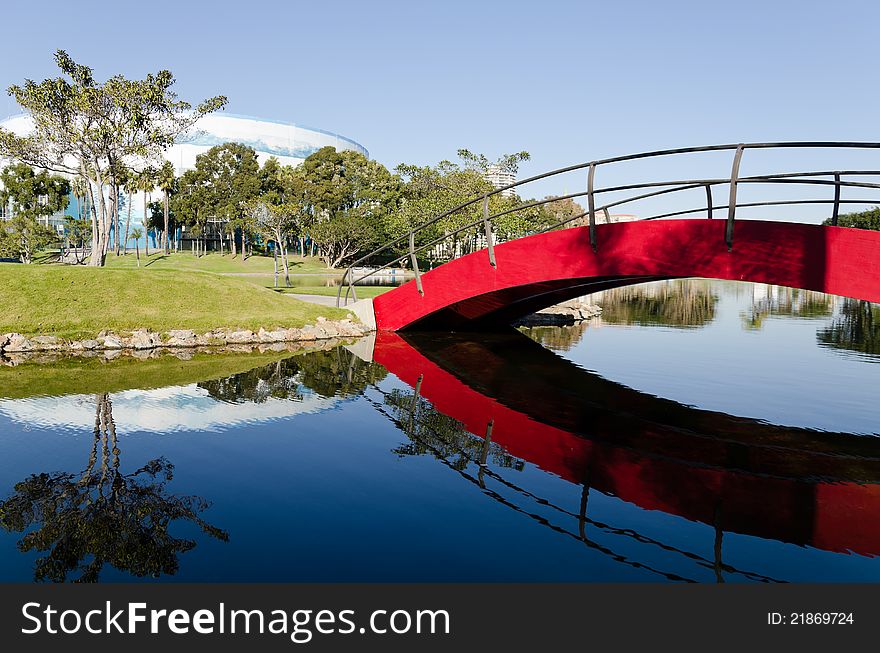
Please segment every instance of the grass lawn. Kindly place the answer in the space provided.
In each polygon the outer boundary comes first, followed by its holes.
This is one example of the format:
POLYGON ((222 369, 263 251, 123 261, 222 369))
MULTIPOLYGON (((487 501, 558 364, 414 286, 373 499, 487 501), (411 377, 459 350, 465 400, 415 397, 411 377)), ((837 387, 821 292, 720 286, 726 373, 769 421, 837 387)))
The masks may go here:
POLYGON ((0 333, 17 332, 27 335, 54 335, 67 338, 95 337, 102 329, 125 332, 140 328, 161 332, 173 329, 190 329, 203 332, 215 328, 249 328, 298 327, 314 322, 320 314, 332 320, 345 317, 348 312, 294 300, 236 277, 169 270, 93 268, 79 266, 0 264, 0 333))
MULTIPOLYGON (((242 262, 240 255, 233 259, 230 254, 223 255, 213 252, 199 258, 188 252, 173 253, 169 255, 154 252, 147 258, 141 251, 141 269, 152 271, 170 270, 185 271, 197 271, 227 274, 260 273, 273 274, 273 257, 263 256, 252 256, 242 262)), ((289 256, 290 274, 311 273, 331 273, 335 271, 327 269, 322 260, 316 257, 289 256)), ((106 267, 110 269, 138 269, 135 253, 131 252, 121 257, 111 253, 106 257, 106 267)), ((283 269, 279 259, 279 270, 283 269)))
POLYGON ((57 396, 69 394, 95 394, 116 392, 133 389, 149 389, 177 385, 184 385, 231 376, 295 355, 289 351, 263 354, 196 353, 191 360, 183 361, 169 355, 154 359, 140 360, 125 355, 108 363, 98 358, 64 358, 53 364, 27 363, 13 367, 0 367, 0 398, 18 399, 36 396, 57 396))

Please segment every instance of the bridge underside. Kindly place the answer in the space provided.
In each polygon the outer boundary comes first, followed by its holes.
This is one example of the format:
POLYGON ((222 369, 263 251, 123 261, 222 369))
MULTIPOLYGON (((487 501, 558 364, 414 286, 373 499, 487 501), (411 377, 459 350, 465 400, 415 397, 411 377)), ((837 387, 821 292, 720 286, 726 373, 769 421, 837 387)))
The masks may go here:
POLYGON ((495 247, 496 267, 491 267, 486 249, 457 259, 422 275, 424 295, 419 294, 414 280, 373 299, 377 325, 380 330, 478 330, 498 327, 535 311, 578 296, 606 289, 663 279, 697 277, 758 282, 830 293, 880 303, 880 232, 769 221, 737 221, 732 252, 724 243, 724 220, 664 220, 598 225, 596 253, 591 249, 588 227, 571 228, 510 241, 495 247))

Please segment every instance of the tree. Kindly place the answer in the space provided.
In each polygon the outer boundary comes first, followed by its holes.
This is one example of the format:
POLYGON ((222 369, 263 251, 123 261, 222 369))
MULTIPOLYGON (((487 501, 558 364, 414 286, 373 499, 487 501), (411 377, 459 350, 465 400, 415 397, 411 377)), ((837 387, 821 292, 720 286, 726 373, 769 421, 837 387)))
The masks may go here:
POLYGON ((139 249, 139 241, 142 236, 143 238, 144 232, 139 228, 134 228, 131 233, 131 237, 135 242, 136 253, 137 267, 140 268, 139 249))
POLYGON ((177 136, 188 129, 202 116, 222 108, 228 102, 224 96, 215 96, 194 107, 178 98, 172 87, 175 81, 170 71, 164 70, 148 75, 142 80, 129 80, 119 74, 102 83, 95 79, 91 68, 77 63, 64 50, 57 50, 54 57, 62 75, 56 78, 10 86, 8 92, 33 119, 34 131, 23 138, 0 128, 0 155, 56 172, 78 175, 89 180, 88 189, 94 208, 91 265, 102 266, 108 249, 111 224, 116 210, 113 204, 118 190, 117 172, 134 161, 157 161, 174 142, 177 136), (110 205, 104 192, 110 188, 110 205))
MULTIPOLYGON (((838 220, 838 226, 842 227, 857 228, 871 230, 880 230, 880 207, 873 207, 875 208, 860 212, 839 215, 838 220)), ((831 218, 825 220, 822 225, 831 225, 831 218)))
POLYGON ((495 162, 491 162, 484 154, 475 154, 466 149, 459 149, 457 153, 459 157, 463 162, 466 169, 475 170, 483 176, 493 170, 510 173, 515 175, 518 171, 519 163, 530 160, 530 155, 527 151, 511 154, 505 154, 499 157, 495 162))
POLYGON ((329 267, 336 267, 381 239, 383 218, 396 207, 400 199, 400 179, 379 163, 368 159, 360 153, 348 151, 338 152, 329 145, 310 155, 297 170, 302 176, 304 209, 311 217, 310 235, 321 246, 321 256, 329 267))
POLYGON ((129 238, 134 197, 139 187, 139 173, 133 170, 128 170, 125 175, 124 183, 125 201, 127 213, 125 231, 121 243, 121 249, 124 256, 127 252, 127 245, 129 238))
MULTIPOLYGON (((493 163, 485 155, 473 153, 466 149, 459 149, 458 154, 462 162, 458 164, 445 160, 434 166, 399 165, 396 170, 403 180, 402 200, 399 209, 388 214, 384 220, 384 236, 386 240, 394 240, 444 214, 450 213, 429 227, 421 229, 414 239, 417 246, 449 236, 424 254, 429 259, 446 259, 469 253, 485 245, 482 202, 474 202, 462 209, 452 212, 456 207, 496 190, 485 176, 493 169, 515 174, 521 161, 530 160, 529 152, 503 155, 493 163)), ((548 213, 537 206, 512 210, 532 202, 521 200, 517 195, 507 196, 496 193, 489 196, 488 205, 490 215, 505 213, 493 221, 494 237, 498 241, 520 237, 552 223, 548 213)), ((394 249, 395 254, 405 254, 408 245, 405 241, 394 249)))
MULTIPOLYGON (((211 210, 210 191, 207 187, 204 174, 197 168, 187 171, 180 177, 177 190, 172 200, 173 210, 181 222, 189 227, 193 236, 205 236, 207 229, 207 221, 211 210)), ((197 241, 193 240, 194 250, 197 241)))
POLYGON ((156 186, 158 173, 156 169, 148 166, 141 171, 137 177, 137 187, 143 194, 143 218, 142 222, 145 230, 145 255, 149 258, 149 244, 150 230, 148 226, 149 221, 148 216, 148 207, 150 194, 156 186))
POLYGON ((233 257, 237 255, 236 234, 240 229, 242 236, 242 260, 244 260, 247 234, 251 227, 249 209, 260 193, 260 169, 255 150, 248 146, 237 143, 226 143, 211 148, 206 152, 197 156, 193 174, 188 180, 199 184, 203 190, 193 200, 192 208, 197 208, 203 214, 206 221, 209 217, 220 220, 230 239, 233 257))
POLYGON ((170 220, 170 196, 174 192, 176 185, 176 179, 173 166, 170 161, 165 160, 158 171, 156 177, 156 181, 159 188, 163 193, 163 215, 164 219, 163 238, 163 250, 165 254, 170 254, 169 244, 170 220))
POLYGON ((79 265, 85 262, 85 242, 91 239, 91 221, 87 218, 70 216, 66 215, 64 219, 65 223, 65 232, 68 242, 68 248, 72 242, 75 255, 75 264, 79 265))
POLYGON ((45 247, 58 239, 58 233, 48 225, 48 217, 57 212, 66 209, 69 200, 70 184, 66 179, 44 171, 36 172, 29 166, 21 163, 8 166, 0 173, 0 204, 8 206, 11 212, 10 219, 0 224, 0 253, 18 257, 22 263, 30 263, 35 252, 45 247), (41 218, 46 220, 46 225, 40 222, 41 218))

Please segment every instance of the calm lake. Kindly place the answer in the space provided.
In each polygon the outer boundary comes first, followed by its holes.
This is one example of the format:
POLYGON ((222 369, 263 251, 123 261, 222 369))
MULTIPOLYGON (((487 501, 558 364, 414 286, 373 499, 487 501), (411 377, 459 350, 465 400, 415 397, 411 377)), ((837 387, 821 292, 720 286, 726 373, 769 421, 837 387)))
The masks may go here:
POLYGON ((752 284, 683 280, 620 289, 592 297, 604 314, 587 325, 512 330, 498 334, 393 334, 313 353, 211 354, 184 361, 168 356, 158 360, 82 361, 0 368, 0 582, 59 581, 656 581, 689 582, 880 581, 880 307, 837 297, 752 284))

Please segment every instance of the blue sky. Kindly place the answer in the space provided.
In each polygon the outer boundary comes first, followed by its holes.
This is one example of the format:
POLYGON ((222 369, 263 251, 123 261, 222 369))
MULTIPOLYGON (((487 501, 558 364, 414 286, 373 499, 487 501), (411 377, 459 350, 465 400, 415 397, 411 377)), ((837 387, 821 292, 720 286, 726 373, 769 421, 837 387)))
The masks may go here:
MULTIPOLYGON (((649 149, 724 142, 772 140, 879 140, 877 26, 880 22, 880 4, 873 2, 704 1, 502 2, 273 2, 268 0, 196 2, 153 0, 143 3, 78 2, 11 3, 2 9, 5 25, 0 43, 0 85, 4 87, 28 77, 39 79, 54 74, 51 51, 62 47, 103 77, 118 72, 134 77, 164 67, 175 72, 180 94, 190 101, 221 92, 229 97, 229 112, 296 122, 339 132, 365 144, 373 157, 391 167, 400 162, 429 163, 454 156, 460 146, 491 156, 526 149, 534 159, 521 170, 526 175, 580 161, 649 149)), ((799 165, 804 153, 787 153, 779 165, 799 165)), ((11 98, 0 98, 0 115, 18 110, 11 98)), ((556 190, 570 190, 584 182, 575 178, 556 190)))

